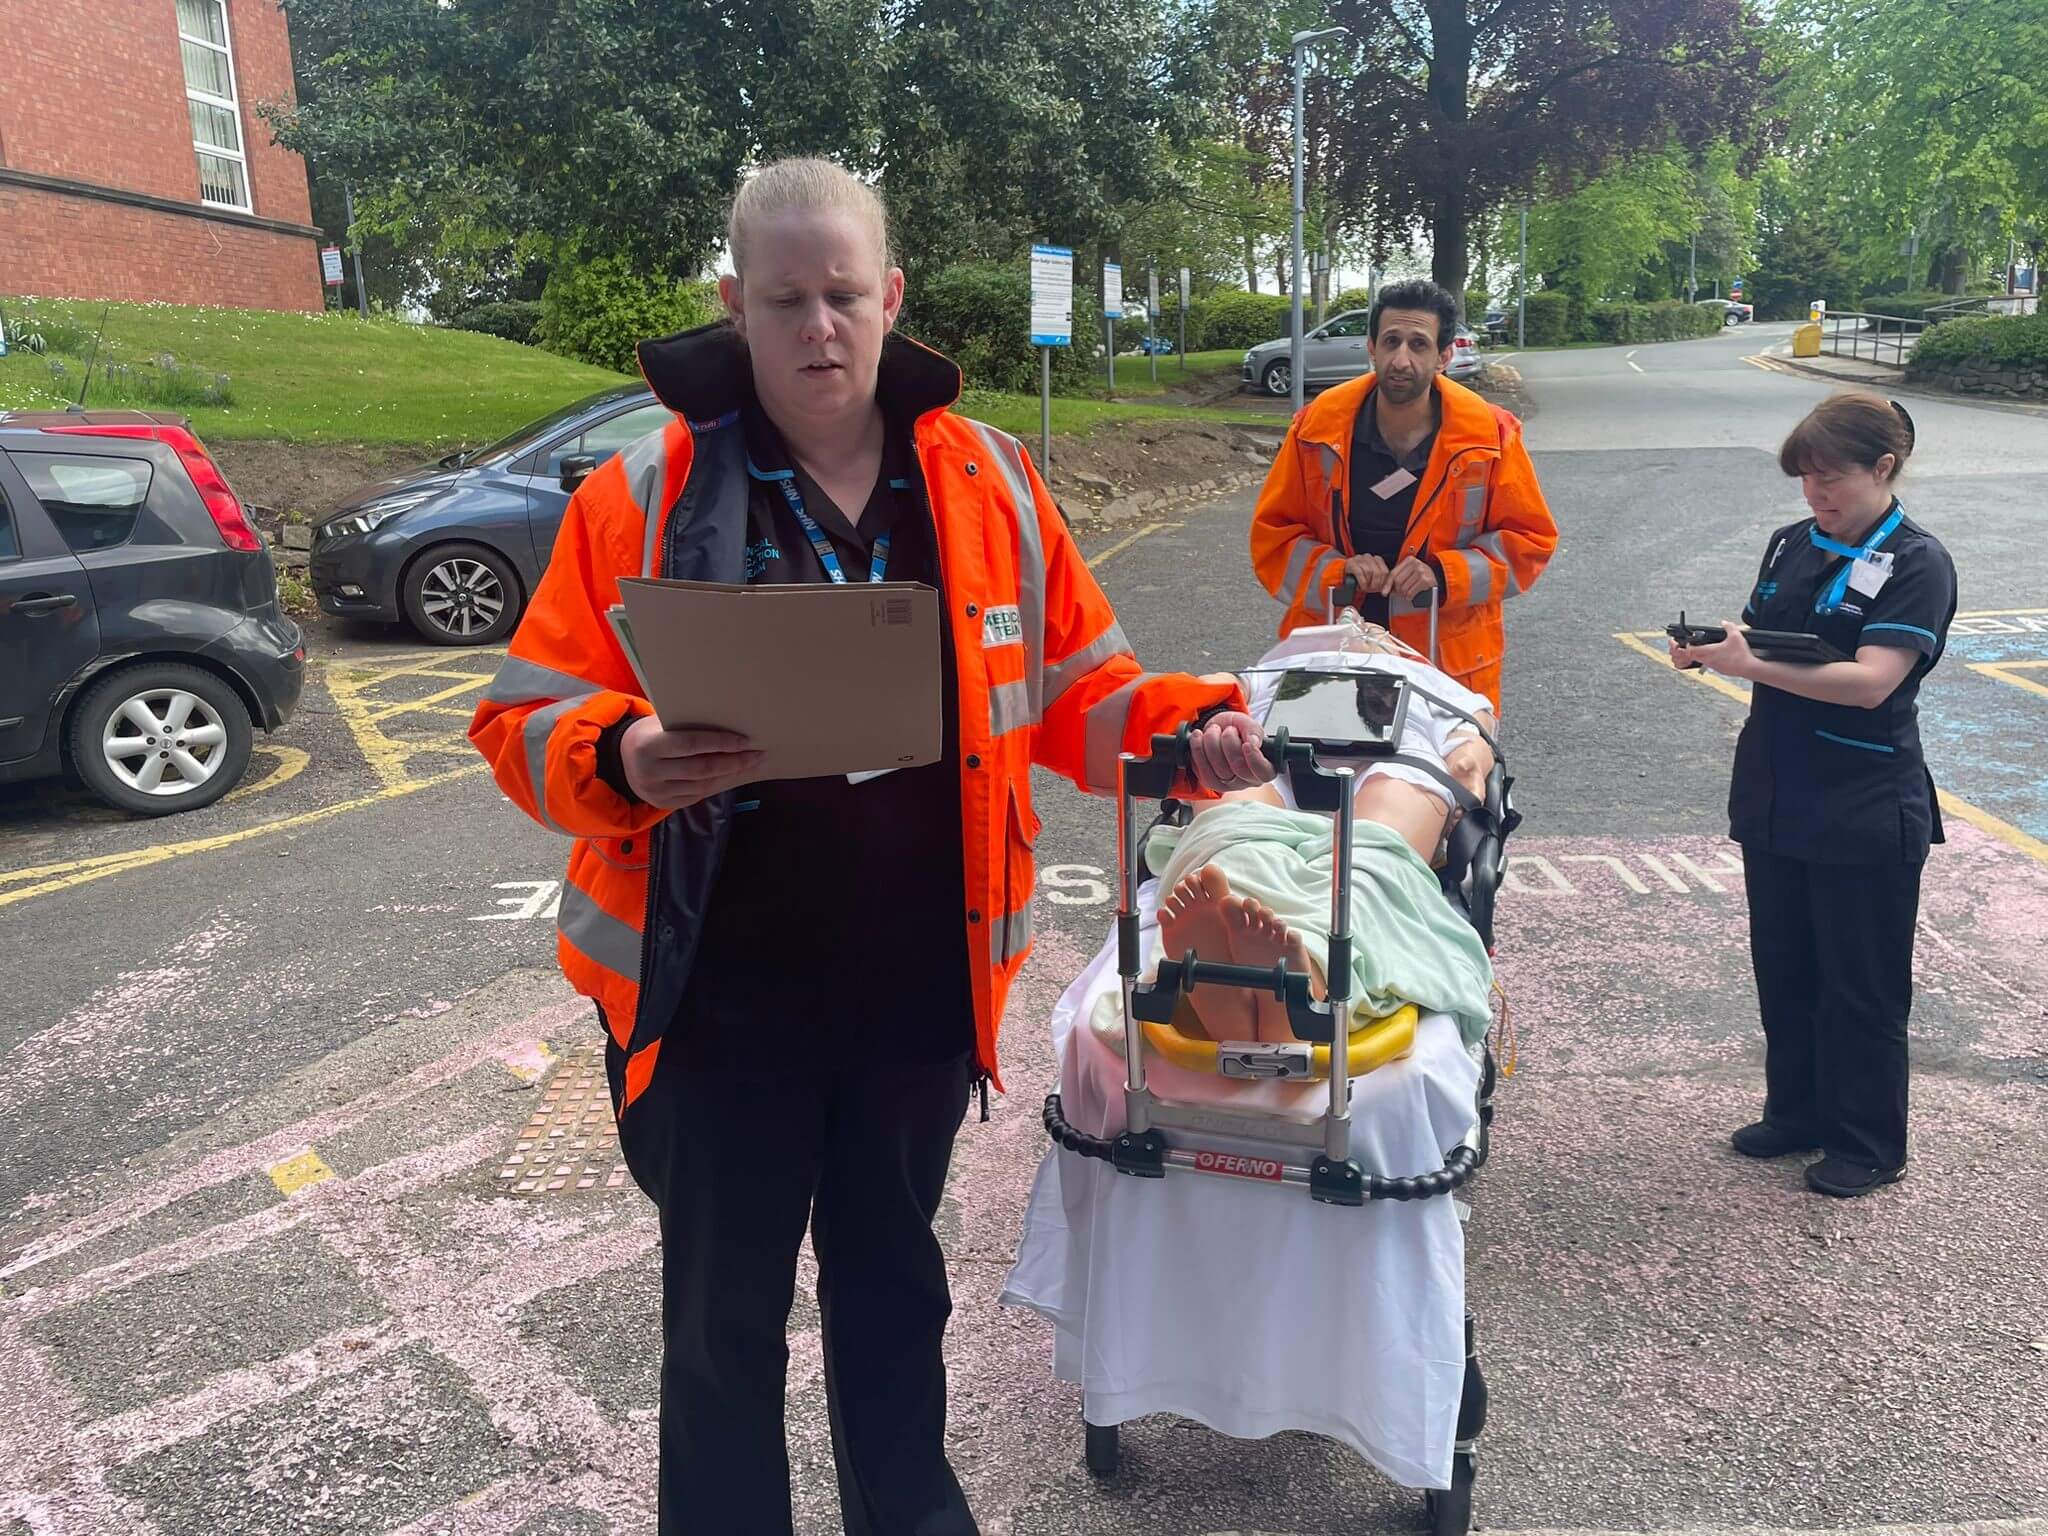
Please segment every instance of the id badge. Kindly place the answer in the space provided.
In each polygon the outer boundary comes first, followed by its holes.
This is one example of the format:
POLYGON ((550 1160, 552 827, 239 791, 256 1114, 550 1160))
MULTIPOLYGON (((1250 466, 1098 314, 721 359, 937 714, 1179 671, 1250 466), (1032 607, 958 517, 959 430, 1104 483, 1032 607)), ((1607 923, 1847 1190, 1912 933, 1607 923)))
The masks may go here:
POLYGON ((1858 558, 1853 562, 1848 585, 1850 589, 1870 598, 1878 596, 1891 575, 1893 559, 1889 552, 1873 551, 1858 558))

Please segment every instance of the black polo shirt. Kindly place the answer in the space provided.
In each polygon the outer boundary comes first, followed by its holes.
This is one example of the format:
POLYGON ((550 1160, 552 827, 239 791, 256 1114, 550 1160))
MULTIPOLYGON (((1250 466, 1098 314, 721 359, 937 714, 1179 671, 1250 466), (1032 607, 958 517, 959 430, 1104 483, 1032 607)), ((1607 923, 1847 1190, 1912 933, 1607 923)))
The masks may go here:
MULTIPOLYGON (((1441 406, 1432 386, 1432 426, 1421 442, 1407 456, 1396 455, 1381 434, 1377 420, 1377 390, 1368 396, 1355 417, 1351 446, 1347 527, 1352 553, 1378 556, 1391 569, 1398 561, 1416 499, 1441 423, 1441 406), (1406 482, 1383 495, 1377 490, 1400 471, 1406 471, 1406 482)), ((1383 593, 1364 595, 1358 607, 1367 621, 1383 626, 1390 624, 1389 598, 1383 593)))
POLYGON ((1923 760, 1916 701, 1922 680, 1940 659, 1957 605, 1955 567, 1942 544, 1912 521, 1895 502, 1900 521, 1878 541, 1882 520, 1865 545, 1889 560, 1889 572, 1874 594, 1846 584, 1849 558, 1818 543, 1813 518, 1773 532, 1742 619, 1754 628, 1813 633, 1852 658, 1861 645, 1895 646, 1917 652, 1917 661, 1892 695, 1874 709, 1819 703, 1762 684, 1754 688, 1750 714, 1737 745, 1729 799, 1732 838, 1739 843, 1788 857, 1830 864, 1918 863, 1943 836, 1933 782, 1923 760))
MULTIPOLYGON (((958 1058, 974 1047, 961 814, 957 688, 951 663, 944 665, 944 747, 941 761, 853 784, 843 776, 764 782, 736 790, 730 837, 709 902, 681 1020, 691 1029, 743 1030, 760 1036, 768 1068, 778 1048, 796 1044, 814 1060, 932 1062, 958 1058)), ((829 577, 779 482, 790 476, 810 516, 826 536, 848 582, 867 582, 877 539, 890 538, 885 579, 941 585, 938 549, 907 426, 889 428, 883 467, 857 526, 790 459, 767 418, 753 410, 747 424, 751 476, 746 576, 749 583, 820 583, 829 577)))

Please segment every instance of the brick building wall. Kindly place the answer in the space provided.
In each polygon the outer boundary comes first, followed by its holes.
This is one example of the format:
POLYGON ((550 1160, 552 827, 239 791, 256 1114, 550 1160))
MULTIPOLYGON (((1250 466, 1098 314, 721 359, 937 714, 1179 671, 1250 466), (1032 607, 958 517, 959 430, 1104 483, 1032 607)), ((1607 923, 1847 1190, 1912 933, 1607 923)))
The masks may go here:
POLYGON ((290 42, 278 0, 229 0, 227 14, 252 212, 239 214, 202 205, 174 0, 35 0, 33 22, 9 27, 8 64, 0 79, 0 293, 149 300, 284 309, 319 309, 323 301, 306 169, 299 157, 274 145, 256 106, 293 100, 290 42))

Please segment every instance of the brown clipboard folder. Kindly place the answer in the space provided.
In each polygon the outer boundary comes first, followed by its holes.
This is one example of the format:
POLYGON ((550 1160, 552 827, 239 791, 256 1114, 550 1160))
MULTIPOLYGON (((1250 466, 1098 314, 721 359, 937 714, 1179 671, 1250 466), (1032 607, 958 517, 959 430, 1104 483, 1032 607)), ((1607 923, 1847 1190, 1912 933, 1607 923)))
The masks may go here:
POLYGON ((942 755, 943 718, 939 592, 921 583, 775 584, 753 586, 625 577, 619 584, 622 602, 607 615, 664 728, 714 727, 742 733, 765 757, 750 781, 871 773, 935 763, 942 755))

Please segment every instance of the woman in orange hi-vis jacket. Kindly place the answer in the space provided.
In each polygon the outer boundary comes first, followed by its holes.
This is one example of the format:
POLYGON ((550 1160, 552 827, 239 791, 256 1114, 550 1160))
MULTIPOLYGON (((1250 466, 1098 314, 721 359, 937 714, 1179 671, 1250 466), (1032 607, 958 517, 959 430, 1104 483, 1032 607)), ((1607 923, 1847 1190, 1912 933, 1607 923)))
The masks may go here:
POLYGON ((1386 626, 1419 650, 1428 646, 1431 591, 1440 603, 1436 665, 1499 708, 1504 635, 1503 602, 1535 584, 1559 538, 1513 415, 1440 374, 1450 357, 1457 311, 1450 293, 1425 279, 1385 286, 1373 299, 1368 325, 1374 372, 1328 390, 1305 407, 1293 422, 1258 499, 1250 537, 1252 564, 1261 583, 1286 609, 1279 633, 1327 621, 1335 590, 1348 574, 1358 581, 1367 617, 1386 626))
POLYGON ((756 1536, 792 1530, 784 1414, 786 1329, 806 1226, 816 1251, 826 1390, 846 1530, 948 1536, 975 1528, 944 1451, 947 1273, 932 1223, 972 1084, 993 1075, 1004 998, 1031 945, 1034 763, 1098 792, 1113 789, 1118 755, 1195 720, 1195 776, 1210 791, 1271 777, 1236 681, 1145 673, 1017 440, 951 413, 962 380, 952 363, 890 333, 903 294, 877 196, 838 167, 788 160, 760 171, 738 194, 729 234, 736 274, 721 284, 731 321, 641 346, 646 381, 677 418, 597 470, 573 497, 549 565, 469 732, 507 794, 533 817, 572 838, 557 952, 569 980, 599 1005, 623 1150, 636 1180, 660 1207, 664 1246, 660 1530, 756 1536), (723 732, 661 729, 605 621, 620 577, 638 575, 727 582, 924 581, 941 591, 947 655, 943 761, 874 777, 752 782, 746 741, 723 732))

